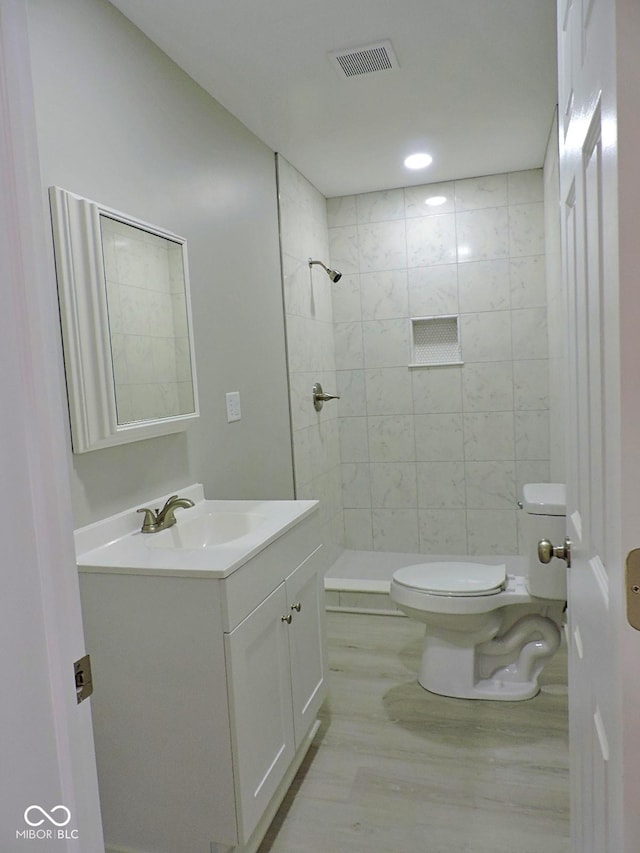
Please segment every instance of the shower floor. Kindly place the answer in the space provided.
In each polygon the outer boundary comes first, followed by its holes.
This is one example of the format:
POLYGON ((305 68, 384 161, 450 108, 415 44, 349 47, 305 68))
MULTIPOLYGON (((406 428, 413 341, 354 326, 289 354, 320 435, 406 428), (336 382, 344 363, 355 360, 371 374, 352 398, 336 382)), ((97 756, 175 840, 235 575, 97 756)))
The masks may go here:
POLYGON ((508 573, 524 574, 526 562, 524 557, 509 555, 478 556, 432 555, 405 553, 344 550, 326 573, 324 582, 327 610, 403 615, 393 604, 389 597, 390 582, 393 574, 397 569, 418 563, 446 561, 458 561, 494 564, 505 563, 508 573))

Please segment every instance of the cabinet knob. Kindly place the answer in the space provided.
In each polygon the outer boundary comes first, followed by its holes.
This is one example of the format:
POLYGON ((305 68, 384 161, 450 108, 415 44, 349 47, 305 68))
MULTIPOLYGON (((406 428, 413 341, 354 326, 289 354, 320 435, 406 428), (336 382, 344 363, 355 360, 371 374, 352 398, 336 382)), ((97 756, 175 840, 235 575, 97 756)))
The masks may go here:
POLYGON ((301 610, 301 606, 302 608, 301 602, 297 602, 296 604, 291 605, 291 609, 292 611, 294 610, 299 613, 301 610))
POLYGON ((286 623, 291 624, 293 618, 291 614, 288 614, 288 615, 280 617, 282 622, 288 622, 286 623))

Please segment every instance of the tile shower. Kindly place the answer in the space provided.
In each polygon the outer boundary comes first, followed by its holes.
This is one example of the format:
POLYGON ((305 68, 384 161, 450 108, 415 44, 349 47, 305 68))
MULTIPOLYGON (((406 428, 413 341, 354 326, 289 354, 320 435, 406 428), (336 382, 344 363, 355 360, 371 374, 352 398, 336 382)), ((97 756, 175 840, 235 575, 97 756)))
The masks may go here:
POLYGON ((517 500, 523 482, 549 480, 549 386, 546 301, 543 177, 542 169, 329 199, 326 203, 329 255, 321 258, 344 274, 339 284, 313 282, 313 288, 325 287, 312 312, 306 258, 325 248, 319 193, 283 160, 280 164, 281 229, 296 478, 299 497, 309 497, 321 476, 334 544, 350 550, 440 555, 515 555, 519 553, 517 500), (411 368, 411 318, 457 317, 463 364, 411 368), (322 421, 305 403, 315 359, 325 389, 336 388, 341 400, 322 421), (327 467, 313 477, 309 453, 321 447, 327 467), (334 323, 326 322, 327 298, 334 323), (335 488, 338 471, 342 489, 335 488), (437 197, 439 205, 424 203, 437 197))

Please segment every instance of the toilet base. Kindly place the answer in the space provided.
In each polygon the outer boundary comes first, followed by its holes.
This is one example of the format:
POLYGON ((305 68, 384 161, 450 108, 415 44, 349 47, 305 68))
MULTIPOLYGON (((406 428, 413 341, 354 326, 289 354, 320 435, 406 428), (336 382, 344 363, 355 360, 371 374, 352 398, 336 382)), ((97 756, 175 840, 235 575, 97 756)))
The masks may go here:
POLYGON ((561 635, 557 622, 553 619, 534 612, 521 614, 499 633, 494 622, 487 622, 484 632, 479 630, 470 635, 441 629, 434 633, 433 625, 427 629, 418 680, 420 685, 429 692, 454 698, 506 701, 522 701, 535 697, 539 691, 538 678, 545 664, 558 651, 561 635))

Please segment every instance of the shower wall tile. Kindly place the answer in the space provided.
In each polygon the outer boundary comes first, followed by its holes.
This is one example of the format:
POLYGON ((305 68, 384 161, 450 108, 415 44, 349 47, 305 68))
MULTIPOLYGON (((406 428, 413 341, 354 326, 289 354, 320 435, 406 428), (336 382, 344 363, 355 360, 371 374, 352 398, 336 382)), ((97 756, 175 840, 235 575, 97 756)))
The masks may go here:
POLYGON ((463 462, 421 462, 417 464, 418 508, 462 508, 466 507, 465 486, 465 466, 463 462))
POLYGON ((502 206, 507 205, 507 174, 485 176, 455 181, 455 205, 457 212, 502 206))
POLYGON ((456 224, 454 214, 439 214, 421 218, 407 219, 406 227, 407 266, 411 268, 455 263, 456 257, 456 224))
POLYGON ((415 446, 414 419, 412 415, 388 415, 386 416, 369 416, 368 421, 368 437, 369 457, 372 462, 394 462, 415 461, 415 446))
POLYGON ((472 363, 465 365, 463 377, 463 408, 465 412, 484 412, 511 411, 514 407, 514 383, 512 362, 508 361, 498 362, 472 363))
POLYGON ((457 246, 457 258, 459 263, 502 258, 507 258, 509 254, 508 208, 501 207, 467 211, 456 214, 457 246))
MULTIPOLYGON (((286 285, 300 315, 324 334, 318 315, 324 316, 327 292, 332 298, 339 402, 331 411, 339 416, 340 467, 345 511, 334 515, 335 526, 344 524, 346 547, 442 554, 518 554, 518 512, 515 505, 525 482, 549 480, 549 397, 542 170, 531 170, 331 199, 327 203, 331 245, 330 265, 343 272, 342 284, 318 292, 293 282, 306 271, 288 268, 286 285), (463 365, 410 368, 410 317, 429 317, 459 315, 463 365), (438 208, 424 203, 432 195, 445 200, 438 208)), ((314 351, 313 343, 305 339, 312 326, 300 323, 296 341, 314 351)), ((310 423, 301 399, 294 414, 294 423, 310 423)), ((311 428, 304 447, 323 455, 311 428)), ((308 370, 296 385, 296 395, 305 394, 308 370)), ((324 338, 317 356, 329 370, 324 338)), ((308 369, 311 357, 297 356, 301 366, 308 369)), ((300 215, 300 207, 293 206, 289 216, 300 215)), ((319 478, 316 462, 311 473, 319 478)))
POLYGON ((542 202, 531 204, 513 205, 509 207, 509 237, 510 253, 512 257, 518 257, 544 254, 544 207, 542 202))
POLYGON ((359 264, 361 272, 367 272, 407 268, 406 232, 404 219, 399 221, 383 222, 358 225, 359 243, 359 264))
POLYGON ((456 264, 449 264, 409 269, 407 274, 409 303, 409 312, 411 317, 418 317, 436 315, 449 315, 458 313, 458 268, 456 264))
POLYGON ((509 261, 505 259, 487 261, 480 261, 460 264, 458 272, 459 309, 461 313, 468 313, 505 310, 511 308, 511 293, 509 269, 509 261))
POLYGON ((464 459, 464 447, 463 418, 461 414, 449 413, 451 414, 439 414, 415 415, 416 460, 420 462, 434 461, 456 461, 464 459))
POLYGON ((383 509, 379 508, 372 511, 373 545, 375 551, 414 553, 419 551, 418 516, 416 509, 383 509))
POLYGON ((513 460, 515 456, 514 435, 514 412, 485 412, 483 413, 468 413, 463 415, 464 433, 464 457, 466 461, 513 460))
POLYGON ((339 397, 337 411, 340 418, 346 417, 365 416, 367 412, 365 377, 365 370, 352 370, 348 371, 338 370, 336 375, 337 393, 339 397))
POLYGON ((405 204, 405 218, 423 217, 438 214, 453 213, 455 209, 455 195, 454 182, 446 182, 442 183, 409 187, 404 190, 405 204), (431 206, 425 201, 432 198, 442 198, 444 202, 431 206))
POLYGON ((462 373, 459 366, 444 366, 425 369, 418 369, 412 370, 411 374, 413 393, 413 409, 415 414, 448 413, 462 412, 462 373))
POLYGON ((353 225, 357 223, 357 209, 356 196, 350 195, 351 196, 336 197, 327 199, 327 215, 328 227, 331 228, 349 225, 353 225))
POLYGON ((366 320, 376 320, 400 318, 406 318, 408 314, 408 296, 407 273, 405 269, 364 273, 360 277, 361 303, 361 319, 366 320))
POLYGON ((362 324, 362 334, 364 354, 364 363, 367 368, 384 368, 404 366, 405 370, 409 360, 409 324, 405 318, 387 320, 367 321, 362 324))
POLYGON ((516 520, 516 510, 468 509, 467 514, 467 522, 469 555, 512 555, 517 553, 518 546, 516 520))
POLYGON ((469 553, 467 545, 467 536, 466 513, 464 509, 419 509, 418 513, 420 545, 419 552, 436 555, 459 555, 469 553))
POLYGON ((371 463, 370 466, 372 507, 377 508, 405 508, 417 506, 417 488, 416 467, 414 463, 371 463))
POLYGON ((404 219, 404 191, 400 189, 367 193, 356 196, 357 219, 358 223, 370 223, 404 219))
POLYGON ((410 371, 405 367, 391 368, 367 369, 365 373, 367 414, 370 416, 377 415, 411 414, 413 410, 412 388, 410 371))

